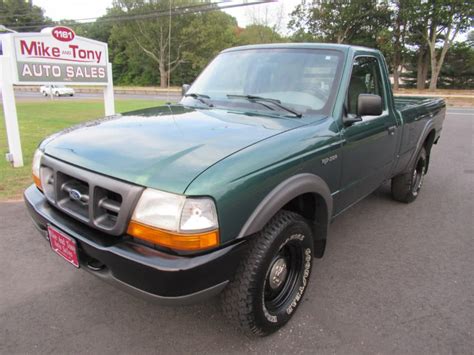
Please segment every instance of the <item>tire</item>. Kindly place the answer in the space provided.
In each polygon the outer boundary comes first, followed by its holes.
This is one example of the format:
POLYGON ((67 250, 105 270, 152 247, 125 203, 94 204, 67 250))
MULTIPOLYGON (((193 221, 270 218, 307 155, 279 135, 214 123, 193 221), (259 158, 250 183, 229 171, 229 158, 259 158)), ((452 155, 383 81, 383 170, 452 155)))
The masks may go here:
POLYGON ((46 91, 44 91, 43 93, 42 91, 42 95, 45 97, 49 96, 48 95, 46 91))
POLYGON ((392 198, 397 201, 408 203, 413 202, 418 196, 422 186, 427 165, 427 153, 425 148, 423 147, 416 158, 414 166, 407 172, 392 178, 391 186, 392 198))
POLYGON ((54 91, 54 96, 59 97, 60 95, 58 91, 56 91, 55 93, 54 91))
POLYGON ((308 284, 313 262, 313 240, 311 230, 306 221, 298 214, 287 211, 280 211, 271 220, 262 231, 250 239, 247 253, 239 266, 235 276, 221 295, 221 304, 224 315, 246 333, 260 336, 264 336, 275 332, 288 322, 299 305, 308 284))

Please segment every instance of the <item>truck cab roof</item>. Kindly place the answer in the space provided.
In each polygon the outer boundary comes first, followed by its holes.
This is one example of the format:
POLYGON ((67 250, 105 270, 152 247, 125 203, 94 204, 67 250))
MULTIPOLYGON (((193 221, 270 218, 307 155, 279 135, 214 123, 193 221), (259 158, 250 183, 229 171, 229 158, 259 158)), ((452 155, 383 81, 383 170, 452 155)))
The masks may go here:
POLYGON ((346 53, 347 52, 352 49, 354 51, 362 51, 367 52, 380 53, 380 51, 376 49, 360 46, 351 45, 343 44, 321 43, 273 43, 269 44, 248 45, 230 48, 222 51, 222 53, 243 50, 273 49, 311 49, 334 50, 338 50, 346 53))

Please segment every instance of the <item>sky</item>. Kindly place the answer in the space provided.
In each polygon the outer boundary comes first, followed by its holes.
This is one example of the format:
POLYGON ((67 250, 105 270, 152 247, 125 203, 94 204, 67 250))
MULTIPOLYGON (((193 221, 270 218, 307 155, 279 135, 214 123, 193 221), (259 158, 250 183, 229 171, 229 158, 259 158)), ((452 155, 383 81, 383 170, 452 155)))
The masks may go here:
MULTIPOLYGON (((113 0, 33 0, 34 4, 39 6, 45 10, 45 15, 55 20, 68 19, 78 19, 99 17, 105 14, 107 8, 111 6, 113 0)), ((282 13, 281 32, 286 35, 286 25, 289 20, 289 15, 296 5, 300 3, 300 0, 280 0, 271 3, 241 7, 240 8, 226 9, 226 11, 237 19, 239 26, 244 27, 250 23, 253 16, 257 15, 262 18, 267 14, 267 18, 275 18, 277 14, 282 13)))

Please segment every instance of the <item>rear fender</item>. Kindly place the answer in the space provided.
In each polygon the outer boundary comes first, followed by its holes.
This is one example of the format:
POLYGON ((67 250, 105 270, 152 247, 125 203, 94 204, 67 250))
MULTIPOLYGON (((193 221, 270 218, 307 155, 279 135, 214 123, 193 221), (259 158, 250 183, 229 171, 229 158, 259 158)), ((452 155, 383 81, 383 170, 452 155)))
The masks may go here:
MULTIPOLYGON (((410 159, 408 166, 407 164, 408 169, 409 169, 414 166, 416 158, 418 157, 419 153, 424 146, 425 142, 427 138, 434 128, 434 119, 430 119, 426 124, 424 127, 422 132, 417 142, 416 148, 414 151, 414 153, 410 159)), ((429 152, 427 152, 428 156, 428 160, 429 158, 429 152)))

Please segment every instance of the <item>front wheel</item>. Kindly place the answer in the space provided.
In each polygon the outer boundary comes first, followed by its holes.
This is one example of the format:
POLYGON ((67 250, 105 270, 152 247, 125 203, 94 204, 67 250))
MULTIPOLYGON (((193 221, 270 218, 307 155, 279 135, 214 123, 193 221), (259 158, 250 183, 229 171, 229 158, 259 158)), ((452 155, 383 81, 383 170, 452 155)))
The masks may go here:
POLYGON ((247 253, 240 265, 234 278, 222 293, 221 300, 224 315, 246 332, 261 336, 267 335, 277 330, 289 321, 299 305, 308 284, 313 262, 313 241, 312 234, 307 222, 298 214, 287 211, 279 211, 262 231, 250 239, 247 253))
POLYGON ((417 197, 422 187, 427 165, 427 154, 425 148, 422 148, 419 153, 411 170, 403 174, 398 175, 392 179, 391 190, 393 199, 402 202, 409 203, 414 201, 417 197))
POLYGON ((55 93, 54 91, 54 96, 59 97, 60 95, 58 91, 56 91, 55 93))

